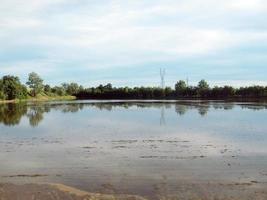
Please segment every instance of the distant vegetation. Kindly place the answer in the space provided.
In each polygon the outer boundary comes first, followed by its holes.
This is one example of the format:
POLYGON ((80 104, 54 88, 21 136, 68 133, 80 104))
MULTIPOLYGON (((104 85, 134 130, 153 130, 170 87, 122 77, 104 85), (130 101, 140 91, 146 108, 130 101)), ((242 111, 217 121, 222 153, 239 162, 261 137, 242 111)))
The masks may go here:
POLYGON ((190 86, 186 84, 184 80, 179 80, 175 85, 174 89, 168 87, 164 88, 156 87, 133 87, 135 88, 123 87, 117 88, 112 86, 111 84, 104 85, 100 85, 96 87, 87 88, 79 91, 76 95, 79 99, 168 99, 191 98, 216 99, 239 98, 267 98, 267 87, 259 86, 255 86, 235 88, 231 86, 215 87, 211 88, 205 80, 200 81, 197 86, 190 86))
POLYGON ((267 98, 267 86, 255 86, 235 88, 231 86, 226 86, 220 87, 216 86, 212 88, 209 85, 204 79, 200 81, 197 86, 193 86, 187 85, 185 81, 181 80, 175 84, 174 89, 170 87, 163 88, 159 87, 136 87, 132 88, 128 87, 113 87, 111 84, 101 85, 94 87, 85 88, 77 83, 64 83, 59 86, 51 86, 47 84, 44 84, 42 78, 36 73, 32 72, 29 75, 26 85, 21 83, 18 77, 9 75, 3 76, 0 80, 0 100, 9 100, 20 99, 18 100, 33 98, 57 98, 67 96, 75 96, 79 99, 167 99, 190 98, 218 99, 239 98, 267 98))

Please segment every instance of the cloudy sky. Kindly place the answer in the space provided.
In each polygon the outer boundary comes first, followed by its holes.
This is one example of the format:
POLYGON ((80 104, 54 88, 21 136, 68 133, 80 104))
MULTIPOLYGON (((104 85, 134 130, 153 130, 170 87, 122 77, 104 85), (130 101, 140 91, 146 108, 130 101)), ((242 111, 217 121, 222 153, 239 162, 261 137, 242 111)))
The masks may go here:
POLYGON ((212 85, 231 84, 235 86, 255 84, 267 84, 267 0, 225 0, 221 1, 211 0, 57 0, 0 0, 0 76, 7 74, 19 75, 24 82, 28 73, 34 71, 40 74, 47 83, 54 84, 73 81, 89 86, 111 82, 114 86, 156 85, 160 84, 159 68, 166 68, 166 85, 172 86, 176 80, 189 78, 189 83, 194 84, 203 77, 212 85))

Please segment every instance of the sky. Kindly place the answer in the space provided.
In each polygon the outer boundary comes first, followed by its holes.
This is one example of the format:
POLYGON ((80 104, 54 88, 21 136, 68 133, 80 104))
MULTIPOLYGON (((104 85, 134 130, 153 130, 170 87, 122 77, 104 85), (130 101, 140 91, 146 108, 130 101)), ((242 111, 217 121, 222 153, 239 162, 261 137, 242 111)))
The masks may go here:
POLYGON ((166 86, 173 86, 177 80, 188 78, 191 85, 195 85, 201 79, 205 79, 212 85, 226 85, 240 86, 260 84, 267 85, 267 0, 226 0, 220 1, 210 0, 56 0, 0 0, 0 76, 10 74, 19 76, 24 83, 29 73, 33 71, 39 73, 46 83, 54 85, 66 82, 77 82, 86 86, 110 83, 115 86, 160 86, 159 70, 164 67, 166 71, 165 79, 166 86))

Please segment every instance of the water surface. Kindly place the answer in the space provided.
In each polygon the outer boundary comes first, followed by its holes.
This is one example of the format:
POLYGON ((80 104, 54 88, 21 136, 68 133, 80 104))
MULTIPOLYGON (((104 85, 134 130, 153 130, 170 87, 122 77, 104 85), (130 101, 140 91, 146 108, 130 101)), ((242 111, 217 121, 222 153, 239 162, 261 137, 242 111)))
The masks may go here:
POLYGON ((92 192, 137 194, 153 199, 159 198, 166 193, 174 194, 181 189, 181 184, 193 183, 197 184, 206 183, 265 184, 267 179, 267 104, 261 103, 222 102, 216 101, 203 102, 198 101, 151 101, 72 101, 68 102, 62 102, 15 104, 0 104, 0 182, 29 183, 35 182, 40 183, 46 182, 61 183, 92 192))

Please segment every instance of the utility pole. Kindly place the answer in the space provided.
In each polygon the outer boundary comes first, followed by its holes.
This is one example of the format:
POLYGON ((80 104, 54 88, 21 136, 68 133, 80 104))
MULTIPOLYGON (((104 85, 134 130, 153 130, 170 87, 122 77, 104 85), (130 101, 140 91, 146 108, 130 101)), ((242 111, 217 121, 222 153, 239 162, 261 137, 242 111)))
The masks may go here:
POLYGON ((160 72, 161 84, 162 89, 166 88, 165 87, 165 73, 166 75, 165 70, 164 68, 160 68, 160 72))

